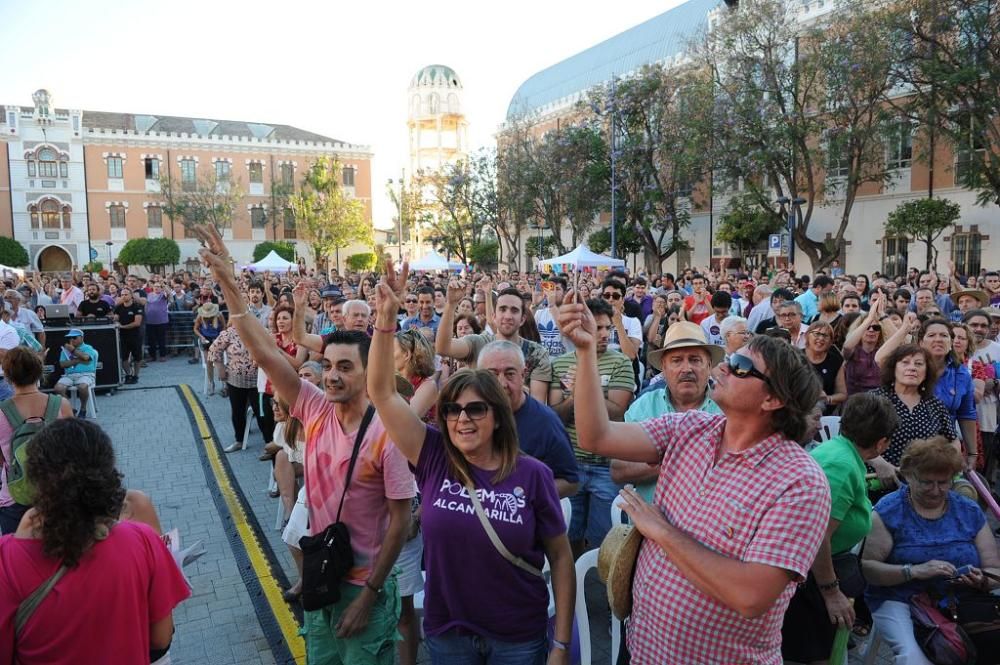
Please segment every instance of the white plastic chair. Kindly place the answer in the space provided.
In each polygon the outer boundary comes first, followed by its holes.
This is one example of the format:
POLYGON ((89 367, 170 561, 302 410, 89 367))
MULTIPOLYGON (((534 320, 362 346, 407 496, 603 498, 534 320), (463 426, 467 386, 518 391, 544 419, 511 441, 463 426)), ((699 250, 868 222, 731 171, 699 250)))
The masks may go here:
MULTIPOLYGON (((87 401, 86 411, 85 415, 87 419, 97 419, 96 392, 93 386, 89 386, 89 397, 87 401)), ((78 391, 78 386, 69 386, 68 391, 69 397, 74 413, 79 412, 79 405, 80 401, 78 391)))
POLYGON ((567 497, 560 500, 560 502, 564 519, 567 529, 568 529, 571 521, 572 513, 572 504, 569 498, 567 497))
POLYGON ((254 415, 252 407, 248 407, 246 413, 246 424, 244 429, 242 441, 243 441, 243 449, 247 449, 249 442, 249 435, 251 430, 251 426, 254 419, 254 415))
POLYGON ((628 516, 623 511, 621 506, 622 498, 619 494, 612 502, 611 507, 611 523, 612 527, 619 524, 628 524, 629 522, 628 516))
MULTIPOLYGON (((575 616, 580 644, 580 664, 592 664, 592 653, 589 614, 586 602, 586 576, 589 570, 596 568, 599 550, 594 548, 583 554, 576 562, 576 595, 575 616)), ((620 623, 612 614, 611 619, 611 646, 610 659, 611 665, 615 665, 617 661, 621 643, 620 623)))
POLYGON ((838 416, 823 416, 820 420, 820 427, 817 436, 822 443, 839 435, 841 418, 838 416))
MULTIPOLYGON (((550 569, 550 562, 546 556, 543 565, 542 572, 547 584, 549 588, 550 602, 550 612, 549 617, 553 616, 554 610, 554 599, 551 588, 550 569)), ((568 530, 572 515, 572 503, 568 497, 561 499, 560 503, 565 523, 568 530)))

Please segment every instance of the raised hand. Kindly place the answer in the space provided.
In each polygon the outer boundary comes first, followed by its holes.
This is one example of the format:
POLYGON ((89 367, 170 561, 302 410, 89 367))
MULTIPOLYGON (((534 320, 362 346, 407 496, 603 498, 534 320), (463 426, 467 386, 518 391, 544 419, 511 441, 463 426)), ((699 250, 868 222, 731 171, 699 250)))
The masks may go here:
POLYGON ((293 303, 296 309, 299 309, 307 306, 308 300, 308 288, 304 280, 299 280, 292 291, 293 303))
POLYGON ((385 264, 385 271, 382 283, 386 284, 396 298, 397 302, 402 299, 406 289, 409 273, 409 266, 407 261, 403 262, 400 273, 397 275, 391 260, 387 260, 385 264))
POLYGON ((457 306, 466 295, 466 291, 464 283, 458 280, 451 280, 448 285, 446 297, 447 297, 447 303, 453 307, 457 306))
POLYGON ((558 318, 558 325, 563 335, 567 336, 579 350, 588 350, 594 347, 596 342, 596 322, 586 305, 576 301, 578 297, 576 291, 570 290, 564 299, 563 304, 559 309, 558 318))
POLYGON ((381 325, 388 325, 396 322, 396 316, 400 307, 400 298, 389 283, 387 278, 383 278, 376 287, 375 296, 376 303, 375 307, 377 314, 377 321, 381 325))

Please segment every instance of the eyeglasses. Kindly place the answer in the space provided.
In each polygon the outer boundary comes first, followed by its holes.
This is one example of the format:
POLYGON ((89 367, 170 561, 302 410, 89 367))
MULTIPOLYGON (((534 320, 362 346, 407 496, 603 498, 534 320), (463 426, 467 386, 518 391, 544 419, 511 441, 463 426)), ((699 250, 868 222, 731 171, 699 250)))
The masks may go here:
POLYGON ((728 335, 738 335, 747 338, 754 336, 752 332, 748 330, 742 331, 730 331, 725 334, 728 335))
POLYGON ((603 292, 602 297, 607 300, 620 300, 623 296, 617 292, 603 292))
POLYGON ((825 332, 819 331, 811 331, 809 334, 819 339, 830 339, 831 335, 825 332))
POLYGON ((731 374, 737 378, 743 379, 750 377, 756 378, 762 381, 771 388, 770 378, 758 370, 754 367, 752 358, 738 353, 735 353, 730 356, 728 366, 731 374))
POLYGON ((882 328, 880 324, 873 324, 868 327, 868 331, 881 332, 882 328))
POLYGON ((448 421, 458 421, 463 410, 470 420, 480 420, 486 417, 490 407, 486 402, 480 401, 473 401, 464 405, 454 402, 447 402, 442 404, 440 408, 443 418, 448 421))
POLYGON ((778 318, 792 318, 790 317, 802 316, 796 311, 787 311, 776 314, 778 318))
POLYGON ((951 479, 940 481, 920 479, 916 479, 916 483, 919 485, 921 489, 925 489, 937 488, 946 490, 952 488, 954 481, 951 479))

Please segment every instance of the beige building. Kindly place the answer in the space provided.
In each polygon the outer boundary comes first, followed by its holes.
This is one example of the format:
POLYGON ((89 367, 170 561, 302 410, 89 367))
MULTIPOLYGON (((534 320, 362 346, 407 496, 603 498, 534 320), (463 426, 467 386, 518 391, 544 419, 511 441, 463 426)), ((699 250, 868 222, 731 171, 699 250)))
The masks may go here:
MULTIPOLYGON (((342 180, 348 192, 365 202, 369 223, 371 219, 371 149, 285 125, 237 121, 78 110, 55 108, 49 91, 39 90, 33 96, 33 106, 0 106, 0 234, 11 236, 26 246, 33 270, 61 270, 96 259, 107 264, 130 238, 163 237, 175 238, 181 249, 181 262, 196 256, 198 242, 185 236, 183 225, 161 213, 160 178, 167 175, 183 190, 207 175, 231 179, 246 193, 225 236, 238 263, 249 262, 256 244, 265 240, 296 241, 297 251, 311 265, 313 260, 307 244, 296 238, 294 222, 287 210, 276 210, 272 187, 276 182, 298 187, 305 169, 320 156, 336 158, 344 167, 342 180)), ((350 254, 370 250, 363 246, 340 251, 342 265, 350 254)))

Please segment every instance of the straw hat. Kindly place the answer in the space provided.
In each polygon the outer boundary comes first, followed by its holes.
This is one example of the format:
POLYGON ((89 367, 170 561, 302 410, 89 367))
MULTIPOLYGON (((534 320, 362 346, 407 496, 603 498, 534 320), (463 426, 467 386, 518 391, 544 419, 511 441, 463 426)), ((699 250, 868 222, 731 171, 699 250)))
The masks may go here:
POLYGON ((197 312, 199 317, 206 318, 215 318, 219 313, 219 306, 211 301, 200 306, 197 312))
POLYGON ((636 562, 642 540, 642 534, 632 525, 619 524, 613 526, 602 542, 599 550, 597 568, 599 577, 606 586, 610 608, 616 618, 623 620, 630 615, 632 604, 632 584, 636 562))
POLYGON ((984 291, 976 289, 963 289, 949 295, 951 300, 957 307, 959 303, 959 299, 963 296, 971 296, 975 298, 979 301, 979 307, 982 307, 988 304, 990 299, 988 294, 984 291))
POLYGON ((667 328, 662 347, 648 352, 647 357, 647 364, 656 367, 660 366, 662 355, 668 351, 685 348, 702 348, 710 354, 712 366, 716 365, 723 360, 725 350, 720 346, 709 344, 701 327, 693 322, 681 321, 673 324, 667 328))
POLYGON ((986 311, 989 315, 991 319, 1000 318, 1000 306, 995 305, 990 307, 986 308, 986 311))

